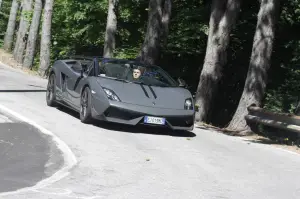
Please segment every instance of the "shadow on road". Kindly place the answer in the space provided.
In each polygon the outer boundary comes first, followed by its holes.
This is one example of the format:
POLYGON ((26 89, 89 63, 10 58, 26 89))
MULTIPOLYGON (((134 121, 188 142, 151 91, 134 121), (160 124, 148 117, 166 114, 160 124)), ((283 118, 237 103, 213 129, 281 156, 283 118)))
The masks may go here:
POLYGON ((25 92, 23 93, 30 92, 46 92, 46 90, 45 89, 37 90, 39 89, 30 90, 26 89, 22 90, 18 89, 6 89, 4 90, 0 90, 0 93, 4 93, 11 92, 9 93, 17 92, 21 92, 19 93, 25 92))
POLYGON ((42 133, 37 129, 26 123, 9 122, 7 123, 0 123, 0 177, 0 193, 5 192, 15 191, 22 188, 26 188, 34 186, 38 182, 52 175, 63 166, 64 160, 61 152, 53 142, 51 137, 42 133))
POLYGON ((266 138, 258 138, 254 140, 247 140, 248 142, 260 144, 271 145, 276 145, 291 146, 297 148, 297 151, 299 147, 300 149, 300 140, 295 140, 297 141, 290 140, 283 138, 272 138, 274 139, 266 138))
MULTIPOLYGON (((166 136, 183 137, 195 137, 196 135, 195 133, 188 131, 181 130, 175 131, 169 130, 171 129, 166 128, 151 126, 137 125, 139 126, 132 126, 123 124, 119 124, 107 122, 99 121, 95 120, 92 125, 105 129, 115 131, 119 131, 127 133, 138 133, 143 134, 162 135, 166 136)), ((79 113, 76 112, 71 109, 62 106, 58 106, 57 109, 66 113, 74 117, 79 120, 79 113)))
POLYGON ((270 140, 266 138, 259 138, 255 140, 246 140, 253 143, 266 144, 270 145, 274 144, 278 144, 276 141, 270 140))
POLYGON ((102 128, 109 130, 126 132, 127 133, 140 133, 145 134, 160 135, 164 135, 178 137, 194 137, 197 135, 192 132, 186 131, 173 131, 166 128, 161 128, 153 126, 145 126, 141 125, 137 126, 133 126, 122 124, 109 123, 107 122, 96 121, 93 125, 102 128))

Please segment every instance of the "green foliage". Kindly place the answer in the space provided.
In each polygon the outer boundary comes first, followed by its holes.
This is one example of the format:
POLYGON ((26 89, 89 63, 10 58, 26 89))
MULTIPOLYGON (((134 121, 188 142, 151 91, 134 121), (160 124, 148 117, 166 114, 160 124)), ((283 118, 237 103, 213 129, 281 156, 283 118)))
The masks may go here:
POLYGON ((23 15, 25 20, 30 23, 32 19, 33 15, 33 11, 23 11, 22 14, 23 15))
POLYGON ((60 56, 64 56, 70 54, 77 46, 99 45, 103 44, 103 38, 104 34, 103 30, 105 27, 105 21, 104 21, 106 9, 106 1, 98 1, 96 0, 85 2, 78 0, 57 0, 55 3, 54 9, 52 31, 52 42, 57 44, 53 46, 53 54, 60 56))
POLYGON ((283 2, 281 15, 279 20, 276 43, 276 48, 273 57, 272 62, 271 79, 265 101, 265 107, 271 110, 293 113, 298 97, 300 97, 300 31, 299 27, 300 17, 300 0, 289 0, 283 2))
POLYGON ((139 52, 140 48, 127 47, 123 46, 122 48, 117 48, 115 53, 115 57, 117 58, 126 59, 134 59, 137 55, 139 52))
POLYGON ((180 0, 174 0, 173 3, 172 17, 170 26, 170 34, 168 38, 168 42, 167 46, 165 50, 171 53, 196 54, 201 54, 205 53, 205 48, 208 31, 209 11, 209 7, 197 0, 184 1, 180 0))
POLYGON ((0 47, 2 47, 3 43, 3 41, 6 30, 9 17, 9 14, 12 1, 10 0, 3 0, 2 3, 0 11, 0 47))

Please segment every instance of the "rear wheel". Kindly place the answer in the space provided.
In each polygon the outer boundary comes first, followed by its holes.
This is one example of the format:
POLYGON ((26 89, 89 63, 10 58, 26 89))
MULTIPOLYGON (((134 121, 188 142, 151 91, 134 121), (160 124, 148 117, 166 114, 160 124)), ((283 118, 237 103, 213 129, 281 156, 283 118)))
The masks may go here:
POLYGON ((56 78, 54 73, 50 75, 48 82, 46 96, 47 105, 52 107, 56 105, 56 78))
POLYGON ((91 108, 91 93, 89 87, 85 87, 81 95, 80 108, 80 120, 84 123, 90 123, 92 121, 91 108))

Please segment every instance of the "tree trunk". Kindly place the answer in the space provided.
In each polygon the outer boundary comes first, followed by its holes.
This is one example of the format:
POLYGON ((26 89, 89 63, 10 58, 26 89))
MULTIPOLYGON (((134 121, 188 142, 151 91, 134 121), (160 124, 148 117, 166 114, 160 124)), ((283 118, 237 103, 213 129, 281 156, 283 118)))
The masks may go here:
POLYGON ((136 59, 147 64, 155 64, 158 59, 161 48, 161 41, 164 45, 166 44, 169 30, 169 26, 171 14, 172 4, 171 0, 149 0, 149 9, 147 29, 144 42, 141 51, 136 59))
POLYGON ((263 97, 266 89, 267 79, 267 73, 271 63, 271 58, 273 47, 273 43, 275 35, 275 27, 277 20, 277 16, 279 8, 279 0, 261 0, 261 4, 258 16, 256 29, 250 62, 247 76, 243 92, 237 109, 228 127, 228 129, 240 131, 245 131, 249 130, 245 118, 248 112, 247 107, 253 104, 260 107, 262 103, 263 97))
POLYGON ((149 0, 149 8, 148 21, 146 33, 145 38, 139 57, 142 63, 143 62, 147 64, 153 64, 157 61, 160 49, 160 41, 162 29, 162 6, 163 0, 149 0))
POLYGON ((230 33, 236 22, 236 19, 240 9, 240 0, 212 0, 212 8, 209 25, 209 33, 206 52, 205 60, 201 74, 197 90, 196 97, 196 103, 199 107, 199 110, 196 114, 196 121, 206 121, 208 118, 209 111, 211 111, 211 104, 217 91, 219 82, 221 78, 221 73, 222 69, 227 62, 227 50, 230 40, 230 33))
POLYGON ((2 1, 3 0, 0 0, 0 8, 1 10, 2 1))
POLYGON ((35 0, 34 11, 32 21, 30 28, 28 39, 27 43, 25 56, 23 64, 23 66, 30 69, 33 63, 36 45, 36 41, 38 36, 39 25, 41 16, 42 8, 42 1, 40 0, 35 0))
POLYGON ((24 0, 23 2, 23 6, 22 15, 21 17, 19 29, 17 37, 16 46, 14 50, 14 56, 15 60, 19 63, 22 63, 23 61, 23 54, 25 49, 27 38, 28 31, 30 24, 30 22, 27 16, 32 10, 32 0, 24 0))
POLYGON ((115 45, 116 41, 115 42, 115 37, 117 30, 117 14, 118 4, 118 0, 109 0, 109 3, 107 21, 106 30, 104 48, 104 55, 102 55, 106 58, 110 58, 113 57, 113 53, 115 49, 115 45))
POLYGON ((52 12, 54 0, 46 0, 45 3, 43 20, 42 29, 41 43, 40 56, 40 66, 38 71, 39 75, 43 76, 46 75, 45 73, 50 65, 50 55, 51 51, 50 47, 51 43, 51 28, 52 16, 52 12))
POLYGON ((167 39, 169 32, 169 26, 171 15, 172 8, 172 4, 171 0, 165 0, 164 5, 162 16, 162 33, 161 38, 162 36, 161 40, 164 46, 167 44, 167 39))
POLYGON ((17 14, 18 13, 19 5, 18 0, 13 0, 11 8, 10 13, 9 19, 6 32, 4 39, 4 50, 8 51, 9 53, 12 50, 13 38, 15 30, 17 14))

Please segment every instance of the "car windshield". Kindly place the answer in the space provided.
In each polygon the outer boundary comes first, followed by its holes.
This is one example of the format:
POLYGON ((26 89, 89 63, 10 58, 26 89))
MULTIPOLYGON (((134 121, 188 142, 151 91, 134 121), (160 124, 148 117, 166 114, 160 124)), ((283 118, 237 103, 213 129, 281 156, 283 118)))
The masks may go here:
POLYGON ((177 87, 178 83, 167 73, 164 70, 157 66, 150 65, 146 65, 139 63, 128 61, 109 60, 109 61, 102 60, 99 64, 100 73, 99 76, 101 76, 116 79, 122 81, 128 82, 139 83, 152 86, 169 87, 177 87))

